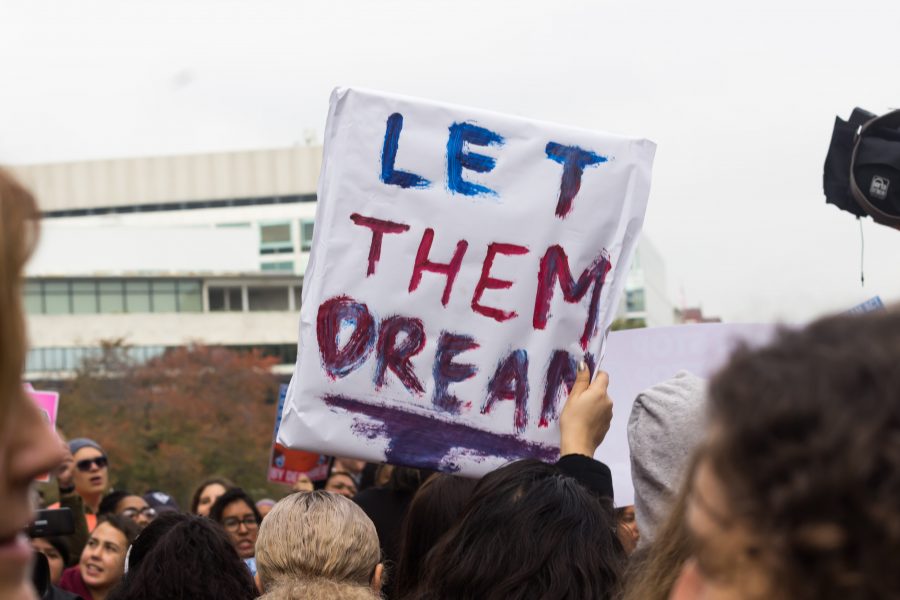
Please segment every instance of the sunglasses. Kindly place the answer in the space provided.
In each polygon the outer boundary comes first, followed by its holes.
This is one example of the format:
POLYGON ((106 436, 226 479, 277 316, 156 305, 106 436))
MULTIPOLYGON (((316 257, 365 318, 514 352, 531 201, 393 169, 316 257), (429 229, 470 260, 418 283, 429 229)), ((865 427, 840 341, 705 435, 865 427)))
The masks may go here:
POLYGON ((101 469, 108 466, 108 458, 102 455, 97 457, 89 459, 83 459, 76 462, 75 464, 78 470, 84 472, 89 472, 93 464, 101 469))

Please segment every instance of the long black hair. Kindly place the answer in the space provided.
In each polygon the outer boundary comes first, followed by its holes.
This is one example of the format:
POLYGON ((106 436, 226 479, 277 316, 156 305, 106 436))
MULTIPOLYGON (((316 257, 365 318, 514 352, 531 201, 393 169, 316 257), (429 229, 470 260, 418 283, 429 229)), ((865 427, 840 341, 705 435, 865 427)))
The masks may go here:
POLYGON ((182 515, 172 527, 155 543, 136 569, 129 571, 121 584, 114 589, 107 600, 154 600, 174 598, 190 598, 194 600, 251 600, 257 596, 255 584, 245 563, 238 555, 228 535, 220 525, 204 517, 182 515))
POLYGON ((450 598, 457 600, 607 600, 617 595, 625 557, 615 533, 615 518, 602 502, 574 479, 563 475, 557 467, 534 460, 523 460, 510 464, 487 475, 478 484, 459 522, 444 535, 428 555, 420 585, 409 597, 416 600, 434 600, 450 598))
POLYGON ((438 541, 459 519, 475 488, 477 481, 450 474, 438 473, 427 479, 421 486, 412 501, 403 522, 400 551, 395 572, 389 578, 393 583, 393 598, 403 598, 415 589, 422 576, 425 558, 438 541))
POLYGON ((143 529, 134 541, 129 551, 127 567, 130 572, 139 568, 140 564, 158 542, 176 525, 189 519, 187 514, 168 511, 161 514, 143 529))

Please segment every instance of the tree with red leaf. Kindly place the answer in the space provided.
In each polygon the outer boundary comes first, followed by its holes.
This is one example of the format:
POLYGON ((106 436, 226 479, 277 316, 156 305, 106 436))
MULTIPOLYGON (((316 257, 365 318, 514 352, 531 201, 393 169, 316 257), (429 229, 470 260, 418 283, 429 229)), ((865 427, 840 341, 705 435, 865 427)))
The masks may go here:
POLYGON ((128 348, 119 342, 105 343, 100 356, 85 361, 75 378, 61 390, 60 426, 69 437, 91 437, 102 445, 110 457, 111 481, 116 487, 139 493, 152 489, 172 493, 186 509, 189 495, 198 481, 214 473, 228 477, 252 493, 258 495, 271 493, 274 487, 266 483, 266 469, 270 448, 279 383, 271 370, 277 359, 264 357, 258 352, 236 352, 220 347, 197 345, 172 349, 142 365, 130 360, 128 348))

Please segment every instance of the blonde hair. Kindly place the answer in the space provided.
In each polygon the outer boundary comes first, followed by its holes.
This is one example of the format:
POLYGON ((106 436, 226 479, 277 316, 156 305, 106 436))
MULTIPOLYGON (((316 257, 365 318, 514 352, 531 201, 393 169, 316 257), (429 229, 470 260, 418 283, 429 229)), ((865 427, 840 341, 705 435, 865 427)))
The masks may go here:
POLYGON ((373 591, 368 585, 360 585, 320 579, 284 582, 277 584, 257 600, 380 600, 382 596, 373 591))
POLYGON ((23 397, 22 376, 24 370, 27 345, 25 320, 23 315, 22 280, 24 265, 32 253, 37 241, 39 228, 39 212, 33 195, 7 171, 0 167, 0 425, 4 424, 10 400, 23 397))
POLYGON ((266 589, 293 581, 310 581, 318 579, 367 587, 380 560, 380 548, 375 525, 354 502, 342 496, 321 491, 295 493, 277 502, 260 527, 256 547, 256 557, 259 576, 266 589))

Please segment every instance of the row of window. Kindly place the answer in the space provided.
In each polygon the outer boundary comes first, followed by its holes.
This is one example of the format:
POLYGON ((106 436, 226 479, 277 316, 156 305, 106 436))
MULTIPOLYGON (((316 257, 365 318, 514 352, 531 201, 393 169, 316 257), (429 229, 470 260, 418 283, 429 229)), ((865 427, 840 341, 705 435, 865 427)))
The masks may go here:
MULTIPOLYGON (((26 358, 26 373, 45 372, 75 371, 80 368, 85 360, 102 358, 102 349, 98 347, 79 347, 69 348, 50 347, 46 348, 36 348, 29 351, 26 358)), ((244 345, 234 346, 226 346, 230 349, 241 352, 259 349, 264 356, 274 356, 278 358, 280 364, 292 364, 296 362, 297 354, 297 347, 293 344, 283 344, 279 345, 249 346, 244 345)), ((173 347, 163 346, 136 346, 125 349, 126 357, 137 363, 144 363, 152 359, 163 355, 173 347)))
MULTIPOLYGON (((176 313, 198 313, 203 311, 203 286, 201 280, 163 279, 122 279, 80 280, 31 280, 26 283, 24 295, 26 310, 29 314, 57 315, 72 314, 176 313)), ((208 286, 208 307, 211 312, 274 311, 286 311, 300 308, 301 287, 284 284, 272 286, 208 286)))
POLYGON ((245 310, 243 288, 236 286, 231 287, 209 287, 209 308, 210 312, 271 311, 286 311, 291 309, 291 296, 293 296, 293 308, 297 310, 300 306, 301 286, 287 286, 247 287, 247 306, 245 310))
POLYGON ((26 311, 31 314, 87 314, 203 312, 202 285, 200 280, 130 279, 126 280, 101 280, 47 281, 33 280, 26 282, 24 296, 26 311))

